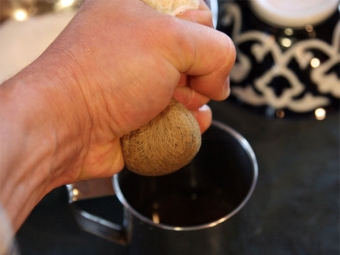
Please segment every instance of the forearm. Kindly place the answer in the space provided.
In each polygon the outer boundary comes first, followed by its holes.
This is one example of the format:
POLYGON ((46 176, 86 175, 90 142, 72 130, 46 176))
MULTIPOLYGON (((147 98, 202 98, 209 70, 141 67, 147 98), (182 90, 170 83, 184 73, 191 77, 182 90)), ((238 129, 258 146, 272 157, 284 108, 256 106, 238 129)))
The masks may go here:
POLYGON ((65 93, 68 88, 59 83, 58 68, 45 67, 42 59, 0 86, 0 169, 0 197, 2 203, 13 223, 15 230, 19 227, 28 214, 43 196, 52 189, 64 183, 60 180, 61 169, 72 162, 71 158, 76 157, 80 147, 79 136, 81 121, 79 121, 80 116, 74 116, 71 110, 67 110, 66 105, 78 106, 71 100, 77 101, 72 96, 72 91, 65 93), (60 100, 61 95, 70 95, 64 98, 60 100))

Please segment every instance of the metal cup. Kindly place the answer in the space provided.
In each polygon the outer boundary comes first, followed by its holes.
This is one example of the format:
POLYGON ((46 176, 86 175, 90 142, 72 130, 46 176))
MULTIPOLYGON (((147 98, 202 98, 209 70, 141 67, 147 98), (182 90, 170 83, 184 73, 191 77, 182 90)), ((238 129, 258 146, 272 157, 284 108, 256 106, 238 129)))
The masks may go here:
MULTIPOLYGON (((214 121, 212 125, 202 136, 202 147, 197 155, 190 164, 176 172, 167 176, 153 177, 139 176, 125 169, 113 177, 113 184, 116 195, 124 208, 123 224, 118 225, 80 210, 75 210, 75 217, 80 227, 95 234, 125 246, 128 254, 135 255, 171 255, 214 254, 219 255, 232 254, 240 249, 239 244, 239 233, 241 235, 239 211, 244 207, 251 196, 256 184, 258 173, 257 162, 254 153, 249 144, 239 133, 224 124, 214 121)), ((69 186, 71 197, 70 201, 75 205, 72 193, 72 187, 69 186)))

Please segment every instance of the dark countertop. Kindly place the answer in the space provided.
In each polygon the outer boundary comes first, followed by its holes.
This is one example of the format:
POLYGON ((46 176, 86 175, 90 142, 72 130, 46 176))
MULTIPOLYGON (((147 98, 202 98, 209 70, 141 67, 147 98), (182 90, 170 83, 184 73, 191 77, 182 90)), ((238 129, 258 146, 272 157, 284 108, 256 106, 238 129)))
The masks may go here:
MULTIPOLYGON (((251 112, 234 104, 230 101, 215 103, 211 103, 215 119, 223 122, 236 130, 246 138, 254 149, 259 165, 259 177, 257 186, 252 197, 243 210, 247 220, 243 225, 243 239, 244 251, 241 255, 298 255, 302 254, 315 255, 339 255, 339 249, 339 113, 331 114, 323 121, 318 121, 314 119, 294 120, 278 119, 269 119, 251 112)), ((23 255, 93 255, 110 254, 119 255, 124 254, 125 249, 115 244, 80 230, 73 220, 67 200, 67 192, 65 187, 60 187, 49 194, 40 202, 28 218, 17 234, 17 239, 23 255)), ((115 197, 110 197, 105 200, 95 200, 97 209, 109 218, 116 217, 118 222, 121 218, 122 209, 115 197)))

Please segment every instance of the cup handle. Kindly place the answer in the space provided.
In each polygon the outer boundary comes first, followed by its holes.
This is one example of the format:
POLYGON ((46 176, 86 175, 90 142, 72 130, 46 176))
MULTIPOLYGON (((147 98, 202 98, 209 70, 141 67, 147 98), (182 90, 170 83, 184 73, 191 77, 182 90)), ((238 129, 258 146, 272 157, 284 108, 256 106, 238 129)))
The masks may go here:
POLYGON ((127 242, 125 227, 108 221, 98 216, 92 214, 81 209, 77 206, 75 202, 77 201, 96 198, 102 197, 104 196, 115 195, 115 193, 112 184, 112 177, 108 178, 102 179, 83 181, 66 185, 68 191, 69 203, 75 220, 79 227, 83 230, 108 240, 125 246, 127 242))

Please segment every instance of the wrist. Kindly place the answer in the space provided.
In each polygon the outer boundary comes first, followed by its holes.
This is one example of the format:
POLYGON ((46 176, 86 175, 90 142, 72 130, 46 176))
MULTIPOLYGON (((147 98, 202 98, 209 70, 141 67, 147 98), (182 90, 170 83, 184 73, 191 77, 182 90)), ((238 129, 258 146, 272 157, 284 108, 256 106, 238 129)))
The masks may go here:
POLYGON ((86 81, 79 77, 83 70, 76 70, 79 66, 71 57, 62 52, 50 50, 47 56, 46 65, 44 65, 45 57, 41 57, 38 62, 33 64, 31 68, 35 69, 39 72, 44 74, 45 83, 41 87, 41 80, 37 81, 38 98, 40 99, 41 113, 44 118, 44 122, 47 123, 46 131, 50 132, 50 147, 53 151, 51 158, 50 170, 48 178, 48 185, 46 189, 47 192, 61 185, 76 181, 82 166, 82 161, 89 145, 91 128, 91 118, 85 100, 83 89, 86 85, 86 81), (43 72, 40 70, 41 66, 47 66, 43 72))
POLYGON ((76 170, 65 176, 64 172, 67 167, 76 167, 77 162, 73 161, 79 154, 83 145, 88 120, 85 111, 81 110, 83 107, 81 95, 77 94, 72 85, 76 82, 70 71, 66 72, 59 66, 53 64, 45 65, 43 57, 36 61, 10 80, 0 86, 0 116, 1 120, 0 131, 0 144, 1 148, 0 163, 1 170, 0 187, 1 202, 7 211, 13 222, 14 228, 18 228, 28 214, 41 198, 54 188, 68 182, 77 174, 76 170))

